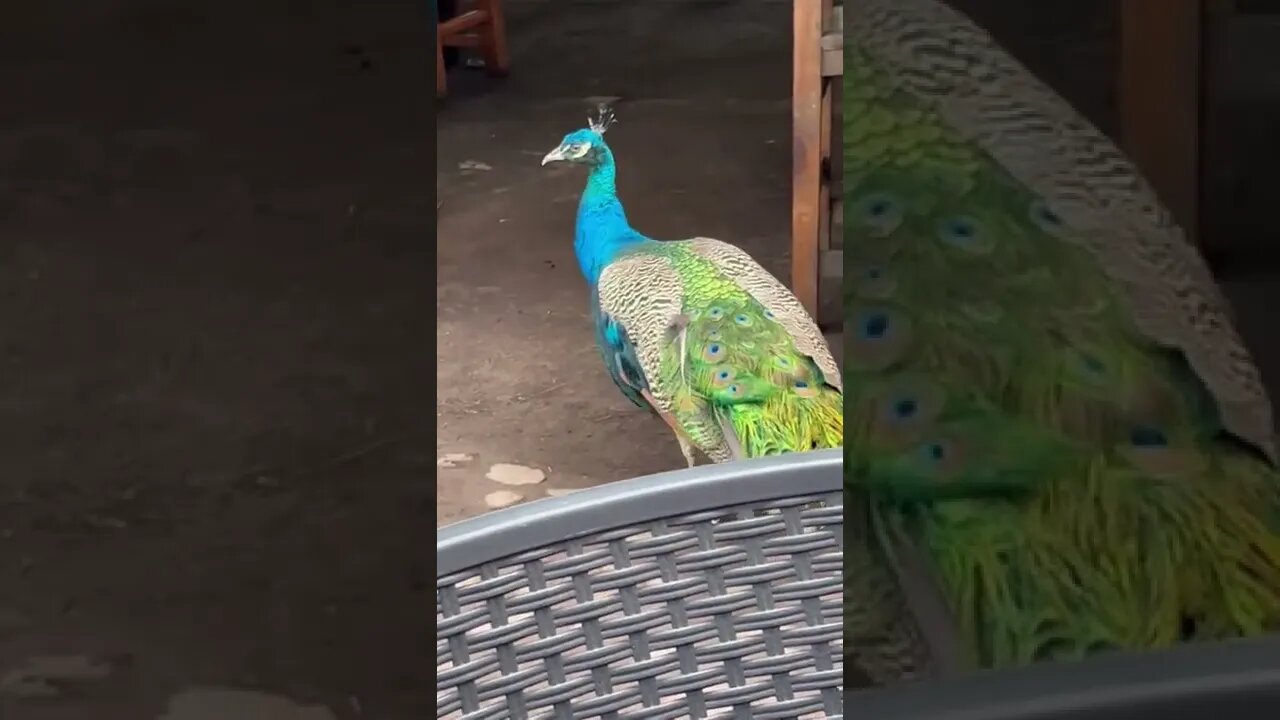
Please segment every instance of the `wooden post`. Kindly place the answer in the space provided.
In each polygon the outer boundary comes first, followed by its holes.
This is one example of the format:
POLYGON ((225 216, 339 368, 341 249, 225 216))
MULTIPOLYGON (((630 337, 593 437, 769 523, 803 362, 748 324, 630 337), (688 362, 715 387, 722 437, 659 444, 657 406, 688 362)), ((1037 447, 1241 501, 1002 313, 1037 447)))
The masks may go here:
POLYGON ((822 83, 821 62, 822 0, 794 0, 793 39, 793 121, 792 290, 811 316, 816 316, 818 299, 818 235, 821 174, 820 156, 821 140, 820 132, 821 88, 822 83))
POLYGON ((1202 0, 1121 0, 1121 31, 1119 95, 1122 145, 1191 240, 1199 241, 1200 188, 1202 0))

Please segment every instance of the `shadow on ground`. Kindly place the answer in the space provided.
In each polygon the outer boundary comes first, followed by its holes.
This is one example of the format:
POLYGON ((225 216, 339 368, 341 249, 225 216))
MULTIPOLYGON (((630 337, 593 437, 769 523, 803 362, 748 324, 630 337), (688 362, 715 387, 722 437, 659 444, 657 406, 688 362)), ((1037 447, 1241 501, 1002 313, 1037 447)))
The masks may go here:
MULTIPOLYGON (((428 716, 429 553, 432 544, 429 350, 432 197, 426 168, 432 154, 428 43, 419 2, 378 3, 337 10, 313 3, 187 5, 132 0, 88 6, 61 2, 5 6, 0 24, 0 348, 0 717, 10 720, 156 718, 181 688, 199 684, 262 689, 330 707, 338 717, 415 718, 428 716)), ((184 711, 225 695, 184 697, 170 720, 190 720, 184 711)))

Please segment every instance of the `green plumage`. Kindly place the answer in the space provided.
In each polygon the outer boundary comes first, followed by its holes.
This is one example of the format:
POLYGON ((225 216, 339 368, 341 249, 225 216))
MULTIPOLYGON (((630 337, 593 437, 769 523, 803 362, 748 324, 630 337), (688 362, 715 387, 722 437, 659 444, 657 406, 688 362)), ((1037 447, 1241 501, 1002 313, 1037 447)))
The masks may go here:
POLYGON ((829 384, 813 358, 800 350, 778 315, 727 274, 714 258, 685 242, 668 242, 646 247, 645 251, 664 255, 681 283, 682 313, 670 327, 660 358, 659 373, 649 379, 655 394, 669 399, 673 419, 697 447, 723 448, 731 457, 755 457, 841 446, 843 435, 843 406, 840 392, 829 384))
MULTIPOLYGON (((843 125, 846 184, 847 479, 851 507, 866 506, 865 528, 850 541, 846 594, 846 651, 853 666, 878 683, 944 666, 1006 666, 1044 659, 1071 659, 1105 649, 1161 647, 1184 641, 1238 637, 1280 628, 1280 477, 1261 452, 1227 433, 1216 399, 1178 349, 1154 340, 1134 321, 1138 313, 1172 313, 1168 308, 1142 306, 1122 289, 1129 268, 1108 267, 1091 247, 1105 243, 1142 243, 1122 209, 1098 214, 1106 224, 1087 228, 1072 196, 1034 190, 980 143, 982 118, 955 119, 947 95, 970 92, 943 73, 909 78, 890 55, 860 46, 856 37, 845 49, 843 125), (907 621, 885 603, 885 578, 904 586, 921 577, 937 592, 944 617, 907 621)), ((949 47, 940 36, 937 46, 955 54, 936 63, 986 85, 1009 83, 1011 97, 990 112, 1019 107, 1015 84, 1031 80, 1004 67, 987 77, 964 45, 949 47)), ((899 12, 889 2, 868 2, 865 19, 869 23, 899 12)), ((931 18, 922 0, 909 0, 904 15, 931 18)), ((1092 178, 1080 167, 1080 185, 1115 183, 1115 177, 1092 178)), ((983 138, 992 144, 1019 139, 983 138)))

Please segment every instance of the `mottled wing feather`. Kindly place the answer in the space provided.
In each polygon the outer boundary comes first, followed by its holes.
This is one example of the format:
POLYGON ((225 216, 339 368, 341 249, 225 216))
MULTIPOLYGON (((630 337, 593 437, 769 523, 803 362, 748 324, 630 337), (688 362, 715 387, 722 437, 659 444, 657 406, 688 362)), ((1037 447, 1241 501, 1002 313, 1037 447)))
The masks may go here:
MULTIPOLYGON (((682 312, 683 296, 680 276, 667 258, 659 255, 637 253, 613 262, 601 273, 597 287, 597 294, 600 310, 625 333, 634 349, 633 355, 644 374, 643 381, 660 376, 663 346, 669 341, 668 330, 682 312)), ((656 386, 650 394, 658 411, 670 414, 672 398, 656 386)))
POLYGON ((899 89, 936 111, 958 133, 990 154, 1014 177, 1042 197, 1070 230, 1070 238, 1089 250, 1122 291, 1136 326, 1155 342, 1180 350, 1214 397, 1225 429, 1263 450, 1276 461, 1276 443, 1271 406, 1254 363, 1232 325, 1228 308, 1204 263, 1131 163, 1092 125, 997 46, 987 33, 963 16, 936 0, 859 0, 847 7, 846 31, 853 46, 896 68, 891 79, 899 89))
POLYGON ((779 281, 755 261, 748 253, 733 245, 713 239, 699 237, 687 241, 694 252, 713 263, 721 272, 734 281, 764 307, 774 313, 778 322, 793 340, 797 350, 811 357, 824 375, 824 381, 837 389, 842 389, 842 379, 837 365, 820 330, 795 296, 779 281))
POLYGON ((626 330, 618 320, 604 312, 600 306, 598 292, 592 291, 592 309, 595 321, 597 345, 601 353, 602 359, 611 378, 622 393, 633 403, 641 407, 648 407, 643 395, 649 388, 649 384, 640 364, 635 345, 631 340, 626 330))

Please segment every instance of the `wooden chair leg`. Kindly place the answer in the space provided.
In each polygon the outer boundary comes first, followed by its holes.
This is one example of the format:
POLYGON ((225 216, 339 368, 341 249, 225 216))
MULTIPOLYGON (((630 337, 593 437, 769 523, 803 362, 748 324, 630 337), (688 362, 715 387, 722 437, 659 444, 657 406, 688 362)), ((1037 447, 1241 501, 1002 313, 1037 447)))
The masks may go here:
POLYGON ((494 76, 504 76, 509 72, 510 62, 504 15, 501 0, 484 0, 483 5, 488 15, 488 22, 484 25, 482 49, 487 73, 494 76))
POLYGON ((437 92, 437 97, 442 98, 446 96, 447 92, 447 83, 445 63, 443 51, 443 44, 440 34, 438 24, 436 35, 437 43, 436 72, 437 92))

